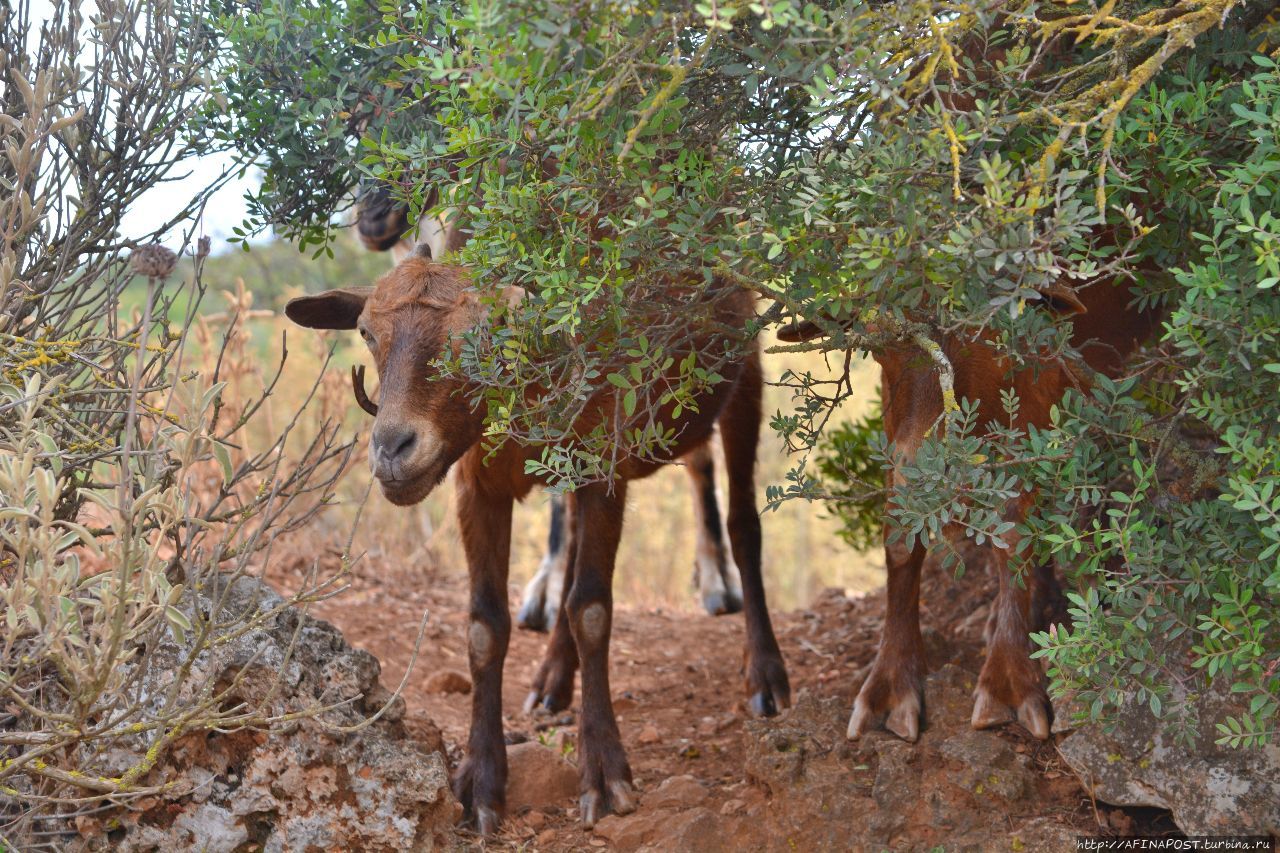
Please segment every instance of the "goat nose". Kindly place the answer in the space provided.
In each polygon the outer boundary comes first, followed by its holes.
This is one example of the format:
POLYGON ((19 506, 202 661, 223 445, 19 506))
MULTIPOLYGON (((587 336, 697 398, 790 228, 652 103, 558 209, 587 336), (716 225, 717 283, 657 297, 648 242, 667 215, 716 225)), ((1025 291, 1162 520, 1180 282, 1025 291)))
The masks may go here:
MULTIPOLYGON (((392 463, 399 463, 411 453, 417 442, 417 433, 413 428, 401 425, 377 425, 373 432, 372 441, 375 458, 390 468, 398 467, 392 463)), ((375 474, 381 475, 383 466, 375 463, 375 474)))

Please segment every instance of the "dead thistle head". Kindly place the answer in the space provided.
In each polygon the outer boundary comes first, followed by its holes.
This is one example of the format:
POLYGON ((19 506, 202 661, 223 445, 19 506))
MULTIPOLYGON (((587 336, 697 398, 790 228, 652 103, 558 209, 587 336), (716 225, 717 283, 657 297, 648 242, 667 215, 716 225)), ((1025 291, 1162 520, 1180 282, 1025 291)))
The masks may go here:
POLYGON ((175 267, 177 260, 177 254, 157 242, 137 249, 130 255, 130 266, 135 273, 154 279, 163 279, 168 277, 175 267))

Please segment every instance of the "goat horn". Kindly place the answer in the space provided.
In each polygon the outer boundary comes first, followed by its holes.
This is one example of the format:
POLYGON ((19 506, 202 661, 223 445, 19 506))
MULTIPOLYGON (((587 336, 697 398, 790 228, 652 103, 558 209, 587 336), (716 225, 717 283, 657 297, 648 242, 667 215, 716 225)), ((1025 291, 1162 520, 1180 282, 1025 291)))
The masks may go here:
POLYGON ((376 417, 378 413, 378 406, 370 400, 365 390, 364 383, 364 366, 353 366, 351 367, 353 386, 356 399, 361 408, 369 414, 376 417))

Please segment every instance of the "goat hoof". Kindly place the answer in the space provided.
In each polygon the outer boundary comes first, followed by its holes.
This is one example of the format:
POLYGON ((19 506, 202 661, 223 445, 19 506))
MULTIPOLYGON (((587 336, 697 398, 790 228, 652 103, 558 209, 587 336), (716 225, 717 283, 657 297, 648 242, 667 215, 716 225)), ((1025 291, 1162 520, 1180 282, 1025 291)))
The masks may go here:
POLYGON ((558 701, 554 693, 545 694, 535 689, 528 694, 522 708, 523 712, 526 716, 535 716, 547 714, 555 714, 568 708, 570 703, 558 701))
POLYGON ((974 729, 986 729, 1000 726, 1012 720, 1013 716, 1010 707, 995 699, 986 689, 980 688, 976 691, 971 724, 974 729))
POLYGON ((743 604, 740 592, 729 589, 725 595, 726 614, 735 614, 743 611, 743 604))
POLYGON ((527 696, 523 706, 524 715, 552 714, 564 709, 559 707, 553 695, 549 694, 545 695, 537 690, 533 690, 527 696))
POLYGON ((727 615, 737 613, 742 610, 742 604, 740 596, 735 596, 732 591, 717 591, 711 593, 707 593, 702 596, 702 606, 706 613, 713 616, 727 615))
POLYGON ((750 696, 749 705, 752 714, 757 717, 769 717, 777 715, 778 709, 775 700, 770 692, 761 690, 750 696))
POLYGON ((996 727, 1015 720, 1019 723, 1034 737, 1040 740, 1047 740, 1050 733, 1050 718, 1047 701, 1042 693, 1033 693, 1024 698, 1015 709, 994 697, 989 690, 980 686, 976 692, 975 701, 971 724, 974 729, 986 729, 996 727))
POLYGON ((917 742, 919 736, 920 702, 918 696, 912 695, 897 705, 887 716, 885 722, 886 729, 909 743, 917 742))
POLYGON ((706 613, 712 616, 717 616, 729 613, 725 593, 718 591, 702 595, 702 606, 706 613))
POLYGON ((914 743, 919 737, 923 707, 920 680, 909 673, 917 671, 915 666, 889 662, 884 663, 878 658, 859 691, 850 718, 846 734, 848 740, 856 740, 869 731, 883 724, 888 731, 908 742, 914 743))
POLYGON ((1050 715, 1047 705, 1042 696, 1032 696, 1025 699, 1020 705, 1017 711, 1017 717, 1020 723, 1037 739, 1043 741, 1048 739, 1050 734, 1050 715))
POLYGON ((604 807, 604 797, 598 791, 590 791, 581 795, 579 806, 583 825, 588 829, 593 828, 596 823, 607 814, 604 807))
POLYGON ((580 810, 583 824, 587 828, 591 828, 600 820, 609 814, 626 815, 636 811, 636 792, 632 785, 624 780, 617 780, 606 785, 607 794, 594 790, 584 793, 580 799, 580 810))
POLYGON ((517 615, 516 621, 517 627, 527 630, 544 633, 548 630, 548 623, 545 618, 545 608, 543 602, 538 599, 529 599, 523 603, 517 615))
POLYGON ((974 707, 970 725, 976 729, 991 728, 1015 720, 1037 739, 1046 741, 1050 734, 1051 709, 1043 685, 1043 678, 1039 664, 1027 658, 1024 652, 997 647, 992 650, 980 676, 974 694, 974 707))
POLYGON ((785 665, 777 651, 770 653, 766 652, 752 655, 748 668, 747 689, 750 694, 748 705, 750 712, 757 717, 768 717, 777 715, 780 710, 790 706, 790 687, 785 665))
MULTIPOLYGON (((884 716, 884 728, 909 743, 915 743, 919 738, 921 709, 918 696, 911 694, 895 704, 893 708, 884 716)), ((849 722, 846 734, 848 740, 857 740, 868 731, 875 728, 883 712, 878 714, 860 694, 856 701, 849 722)))
POLYGON ((624 780, 611 782, 608 787, 610 804, 612 812, 618 815, 625 815, 634 812, 636 808, 635 790, 632 785, 624 780))
POLYGON ((486 837, 495 835, 498 830, 500 822, 499 816, 496 810, 486 807, 477 807, 475 815, 476 830, 478 834, 486 837))

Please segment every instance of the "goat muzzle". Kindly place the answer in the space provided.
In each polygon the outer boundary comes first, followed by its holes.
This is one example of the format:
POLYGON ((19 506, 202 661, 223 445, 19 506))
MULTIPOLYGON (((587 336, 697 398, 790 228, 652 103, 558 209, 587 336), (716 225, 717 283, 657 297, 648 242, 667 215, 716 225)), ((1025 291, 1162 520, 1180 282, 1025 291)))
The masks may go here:
POLYGON ((364 366, 353 366, 351 367, 353 388, 356 399, 361 408, 370 415, 376 417, 378 413, 378 406, 369 399, 364 386, 364 366))

